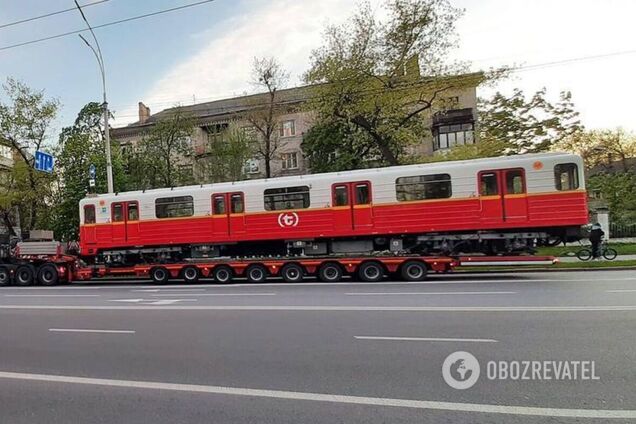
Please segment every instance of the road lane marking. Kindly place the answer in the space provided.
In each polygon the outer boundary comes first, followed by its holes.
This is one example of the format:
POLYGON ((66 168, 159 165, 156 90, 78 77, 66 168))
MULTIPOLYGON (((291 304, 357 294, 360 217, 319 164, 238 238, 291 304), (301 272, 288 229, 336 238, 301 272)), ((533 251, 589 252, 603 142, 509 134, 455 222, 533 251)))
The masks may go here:
POLYGON ((373 296, 408 295, 488 295, 511 294, 515 294, 518 292, 510 291, 502 291, 480 292, 473 291, 469 292, 354 292, 346 293, 346 295, 353 296, 373 296))
POLYGON ((58 295, 54 294, 5 294, 2 296, 7 297, 61 297, 100 297, 100 295, 95 295, 73 294, 60 294, 58 295))
POLYGON ((47 331, 52 332, 59 332, 82 333, 101 333, 124 334, 134 334, 137 333, 133 330, 112 330, 90 329, 69 329, 55 328, 51 328, 47 331))
POLYGON ((355 339, 364 340, 376 340, 399 341, 418 341, 441 342, 465 342, 488 343, 498 343, 498 340, 492 339, 459 338, 432 338, 410 337, 400 337, 378 336, 354 336, 355 339))
POLYGON ((616 290, 606 290, 606 292, 611 293, 625 293, 636 292, 636 289, 618 289, 616 290))
POLYGON ((147 289, 131 290, 131 292, 145 292, 149 293, 168 292, 173 292, 177 293, 188 292, 204 292, 205 290, 204 288, 198 289, 191 289, 183 288, 175 289, 177 288, 173 289, 147 289))
MULTIPOLYGON (((47 310, 137 310, 141 311, 164 310, 219 311, 284 311, 329 312, 333 311, 354 312, 440 312, 601 312, 624 311, 636 311, 636 305, 600 306, 474 306, 356 306, 304 306, 248 305, 174 306, 161 306, 153 307, 142 304, 137 306, 105 306, 97 305, 93 306, 77 305, 0 305, 0 309, 47 310)), ((164 300, 154 300, 159 303, 164 300)))
MULTIPOLYGON (((277 293, 197 293, 191 294, 185 293, 183 294, 179 293, 179 296, 238 296, 275 296, 277 293)), ((175 293, 170 294, 153 294, 150 296, 157 297, 174 297, 175 293)))
POLYGON ((631 419, 636 418, 636 410, 579 409, 536 407, 509 405, 483 404, 387 398, 318 393, 219 386, 207 385, 170 383, 151 381, 124 380, 55 375, 8 372, 0 372, 0 378, 16 380, 87 385, 95 386, 185 392, 232 396, 240 396, 290 400, 322 402, 374 406, 410 408, 414 409, 514 415, 552 417, 604 419, 631 419))
POLYGON ((108 301, 115 302, 120 302, 135 303, 143 305, 169 305, 181 302, 196 302, 198 299, 144 299, 113 299, 108 301))

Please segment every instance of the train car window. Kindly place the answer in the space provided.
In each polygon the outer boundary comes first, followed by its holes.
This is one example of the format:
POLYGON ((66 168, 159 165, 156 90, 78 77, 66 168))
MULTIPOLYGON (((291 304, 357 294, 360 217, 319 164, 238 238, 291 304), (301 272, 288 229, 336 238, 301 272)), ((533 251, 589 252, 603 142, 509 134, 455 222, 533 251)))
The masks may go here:
POLYGON ((155 210, 157 218, 170 218, 194 216, 193 196, 180 196, 178 197, 159 198, 155 200, 155 210))
POLYGON ((94 224, 96 221, 95 206, 93 205, 85 205, 84 208, 84 224, 94 224))
POLYGON ((112 222, 120 222, 124 221, 123 204, 121 203, 115 203, 113 204, 112 205, 112 222))
POLYGON ((213 198, 213 215, 225 215, 226 213, 225 196, 223 195, 214 195, 213 198))
POLYGON ((341 186, 335 186, 334 189, 334 206, 344 206, 349 205, 348 192, 348 188, 345 184, 341 186))
POLYGON ((520 194, 525 193, 524 178, 522 170, 510 170, 506 172, 506 194, 520 194))
POLYGON ((431 175, 427 175, 403 177, 397 178, 396 183, 396 196, 398 201, 411 201, 431 199, 437 199, 450 198, 452 194, 451 178, 449 174, 435 174, 431 175))
POLYGON ((270 211, 292 209, 302 209, 309 208, 310 204, 309 186, 296 186, 294 187, 267 189, 264 192, 264 204, 265 210, 270 211))
POLYGON ((243 193, 236 193, 231 195, 231 213, 243 213, 244 211, 243 193))
POLYGON ((136 202, 129 202, 128 205, 128 221, 137 221, 139 218, 139 210, 138 203, 136 202))
POLYGON ((484 196, 497 195, 499 194, 498 182, 497 178, 497 174, 493 172, 494 173, 482 173, 480 177, 480 195, 484 196))
POLYGON ((578 166, 574 163, 566 163, 564 164, 557 164, 554 169, 555 179, 555 186, 557 190, 562 191, 579 189, 578 166))
POLYGON ((363 184, 356 184, 356 188, 355 192, 356 194, 356 204, 359 205, 370 204, 370 194, 369 185, 365 183, 363 184))

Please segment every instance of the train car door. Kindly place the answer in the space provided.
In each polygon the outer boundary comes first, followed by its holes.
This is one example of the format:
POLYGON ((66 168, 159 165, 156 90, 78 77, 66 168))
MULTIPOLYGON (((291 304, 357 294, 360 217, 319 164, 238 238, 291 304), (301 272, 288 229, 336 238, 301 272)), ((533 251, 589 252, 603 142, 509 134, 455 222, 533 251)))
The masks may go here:
POLYGON ((96 218, 95 205, 84 205, 84 224, 82 227, 82 234, 81 232, 82 239, 82 243, 90 244, 94 244, 97 242, 96 235, 96 218))
POLYGON ((340 183, 332 185, 332 199, 334 223, 334 230, 339 231, 355 230, 369 227, 373 225, 373 217, 371 191, 371 186, 370 182, 351 182, 347 183, 340 183))
POLYGON ((126 203, 126 216, 125 214, 126 222, 126 241, 131 242, 138 241, 140 237, 139 230, 139 222, 140 216, 139 203, 136 201, 131 201, 126 203))
POLYGON ((513 223, 518 223, 527 221, 528 217, 528 211, 525 172, 521 167, 514 169, 508 169, 500 171, 504 190, 503 198, 504 206, 504 218, 506 222, 513 223))
POLYGON ((244 194, 241 192, 234 192, 232 193, 217 193, 212 196, 213 230, 215 236, 224 237, 241 234, 245 232, 245 217, 244 194))
POLYGON ((125 209, 125 203, 121 202, 111 203, 111 243, 122 243, 126 241, 125 209))

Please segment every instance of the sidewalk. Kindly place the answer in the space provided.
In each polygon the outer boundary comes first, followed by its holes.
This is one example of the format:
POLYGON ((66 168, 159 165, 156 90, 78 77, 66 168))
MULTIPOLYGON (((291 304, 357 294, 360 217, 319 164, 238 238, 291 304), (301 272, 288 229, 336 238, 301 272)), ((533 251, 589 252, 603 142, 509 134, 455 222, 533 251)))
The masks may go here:
MULTIPOLYGON (((569 262, 578 262, 585 263, 584 261, 580 261, 576 256, 567 256, 563 257, 558 257, 559 261, 564 263, 569 262)), ((630 254, 628 255, 618 255, 618 256, 614 261, 632 260, 636 260, 636 254, 630 254)), ((602 261, 609 262, 603 258, 599 259, 602 261)))

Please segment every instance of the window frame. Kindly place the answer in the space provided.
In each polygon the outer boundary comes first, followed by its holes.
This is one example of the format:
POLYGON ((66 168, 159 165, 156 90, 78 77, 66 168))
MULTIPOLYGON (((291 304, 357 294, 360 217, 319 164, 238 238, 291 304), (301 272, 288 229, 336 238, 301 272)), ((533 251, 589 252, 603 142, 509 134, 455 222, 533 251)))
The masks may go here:
POLYGON ((264 210, 273 212, 277 211, 307 209, 311 207, 311 187, 308 185, 302 185, 300 186, 293 186, 269 188, 264 190, 263 193, 264 210), (302 194, 303 207, 281 208, 275 207, 276 203, 287 202, 295 202, 299 199, 288 200, 286 199, 274 200, 271 202, 267 200, 276 196, 295 195, 302 194), (292 189, 302 189, 302 190, 290 192, 284 191, 276 193, 270 193, 275 190, 289 190, 292 189))
POLYGON ((114 223, 125 222, 125 212, 124 214, 125 209, 124 206, 125 202, 113 202, 115 203, 111 203, 111 222, 114 223), (115 212, 116 206, 120 207, 121 209, 121 219, 116 220, 115 217, 115 212))
POLYGON ((295 119, 287 119, 280 122, 279 137, 281 138, 292 137, 296 136, 296 130, 295 119), (288 124, 286 123, 291 123, 291 132, 289 135, 285 135, 285 124, 288 124))
POLYGON ((512 195, 527 194, 527 186, 525 170, 522 168, 510 168, 502 170, 504 174, 503 183, 504 181, 504 187, 503 187, 505 195, 512 195), (519 172, 522 179, 522 188, 521 186, 522 191, 518 193, 514 192, 510 192, 508 189, 508 175, 514 172, 519 172))
POLYGON ((396 178, 394 183, 396 198, 397 202, 409 202, 431 200, 442 200, 452 198, 453 194, 452 185, 452 176, 448 173, 441 173, 437 174, 409 175, 396 178), (447 196, 441 197, 428 197, 427 194, 428 189, 427 185, 441 182, 448 183, 447 196), (420 186, 421 190, 418 192, 423 194, 421 198, 409 198, 409 195, 417 192, 408 193, 410 192, 399 189, 405 186, 420 186), (419 181, 409 182, 399 181, 406 179, 413 179, 415 178, 420 179, 419 181), (427 177, 436 177, 438 178, 430 181, 420 180, 427 177))
POLYGON ((282 170, 295 170, 299 169, 299 156, 298 152, 288 152, 284 153, 281 153, 281 166, 282 170), (293 161, 295 165, 290 167, 288 164, 291 157, 295 157, 293 161))
POLYGON ((565 163, 560 163, 555 165, 553 170, 555 189, 558 191, 573 191, 578 190, 581 186, 580 182, 579 167, 577 163, 571 162, 567 162, 565 163), (570 175, 574 176, 574 184, 573 186, 570 178, 569 188, 563 188, 562 179, 563 172, 557 173, 558 168, 565 166, 570 166, 570 170, 574 170, 574 173, 570 175))
POLYGON ((126 215, 125 213, 126 218, 126 222, 136 222, 140 220, 140 211, 139 202, 137 201, 128 201, 126 205, 126 215), (137 217, 136 219, 132 219, 130 218, 130 214, 131 206, 135 206, 137 211, 137 217))
POLYGON ((190 194, 185 196, 173 196, 169 197, 155 198, 155 217, 158 219, 164 219, 185 218, 194 216, 194 198, 190 194), (190 213, 186 215, 187 214, 181 214, 174 216, 164 215, 166 216, 159 216, 159 206, 164 206, 177 205, 182 205, 180 208, 174 208, 174 210, 179 211, 182 209, 184 204, 186 207, 190 206, 190 213), (172 202, 167 202, 168 199, 172 200, 172 202), (180 201, 175 199, 183 199, 180 201))
POLYGON ((94 204, 88 204, 83 206, 83 212, 84 216, 83 219, 83 225, 92 225, 96 223, 96 208, 94 204), (92 218, 91 222, 87 222, 87 211, 88 209, 92 210, 92 218))
POLYGON ((229 203, 230 209, 229 207, 229 211, 231 215, 240 215, 245 213, 245 206, 244 193, 242 192, 233 192, 228 194, 229 203), (236 212, 235 208, 235 204, 233 200, 237 195, 240 199, 241 210, 236 212))

